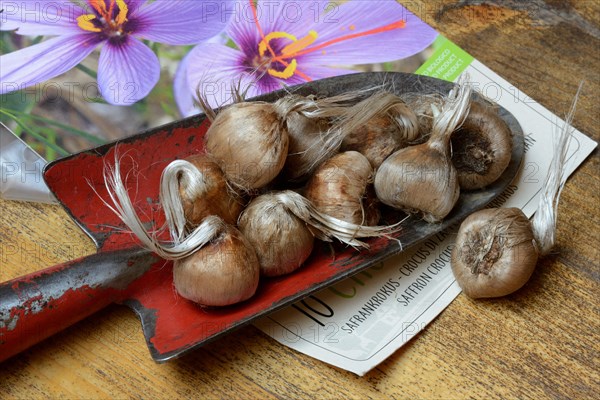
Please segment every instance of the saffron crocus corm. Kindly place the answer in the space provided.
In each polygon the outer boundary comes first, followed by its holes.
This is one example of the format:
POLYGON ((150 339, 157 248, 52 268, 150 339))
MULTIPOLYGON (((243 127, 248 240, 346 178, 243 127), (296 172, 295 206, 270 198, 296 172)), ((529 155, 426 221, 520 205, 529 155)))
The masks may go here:
POLYGON ((212 107, 230 102, 232 87, 239 88, 250 96, 317 79, 354 72, 333 66, 378 63, 402 59, 422 51, 432 43, 438 33, 394 0, 351 0, 340 4, 327 0, 287 0, 269 1, 239 0, 235 6, 236 13, 225 31, 231 40, 230 44, 203 43, 196 46, 180 63, 175 79, 174 92, 179 109, 185 116, 195 113, 192 96, 199 91, 212 107))
POLYGON ((79 1, 53 0, 22 0, 18 1, 0 1, 0 30, 15 30, 20 35, 57 36, 23 49, 0 56, 0 93, 15 91, 53 78, 75 67, 99 46, 103 45, 100 52, 97 76, 99 89, 104 99, 111 104, 124 105, 131 104, 145 97, 157 83, 160 73, 160 64, 156 55, 142 40, 173 45, 183 45, 196 44, 217 34, 223 30, 231 13, 225 9, 234 3, 230 0, 154 0, 83 0, 79 1))

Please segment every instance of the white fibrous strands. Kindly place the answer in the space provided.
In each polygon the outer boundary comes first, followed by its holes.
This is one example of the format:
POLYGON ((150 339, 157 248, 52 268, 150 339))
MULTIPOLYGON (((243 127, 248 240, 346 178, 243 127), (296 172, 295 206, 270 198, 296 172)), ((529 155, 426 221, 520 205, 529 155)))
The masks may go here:
MULTIPOLYGON (((386 237, 390 238, 401 229, 400 223, 387 226, 368 226, 347 222, 319 211, 308 199, 296 192, 289 190, 270 193, 265 196, 268 196, 260 201, 268 202, 271 207, 276 204, 282 207, 312 228, 311 230, 317 238, 326 241, 330 241, 334 239, 356 248, 368 248, 368 244, 359 240, 361 238, 386 237)), ((244 218, 244 212, 240 218, 244 218)))
POLYGON ((120 171, 120 159, 115 152, 114 167, 105 165, 104 176, 105 185, 112 204, 104 201, 107 206, 114 212, 141 242, 145 247, 167 260, 175 260, 188 256, 214 239, 223 228, 224 224, 221 218, 213 215, 207 217, 190 233, 182 240, 163 241, 158 238, 162 229, 148 230, 138 215, 130 197, 120 171))
POLYGON ((581 83, 573 101, 571 108, 562 127, 558 132, 558 137, 554 136, 554 151, 550 166, 545 180, 543 186, 537 209, 532 221, 532 228, 539 249, 542 256, 549 254, 555 243, 555 238, 557 214, 558 202, 566 179, 565 172, 565 167, 570 140, 572 136, 573 130, 571 125, 576 109, 576 105, 584 83, 581 83))
POLYGON ((161 176, 159 200, 165 212, 166 221, 173 240, 181 241, 187 233, 200 224, 208 215, 216 215, 222 218, 227 224, 235 224, 243 207, 243 199, 228 183, 220 167, 213 161, 205 155, 196 155, 183 160, 176 160, 168 164, 163 171, 161 176))
POLYGON ((442 107, 444 100, 444 96, 438 93, 430 94, 408 93, 400 96, 405 103, 416 115, 418 123, 418 133, 415 139, 416 144, 421 143, 427 140, 432 131, 434 114, 437 114, 442 107))

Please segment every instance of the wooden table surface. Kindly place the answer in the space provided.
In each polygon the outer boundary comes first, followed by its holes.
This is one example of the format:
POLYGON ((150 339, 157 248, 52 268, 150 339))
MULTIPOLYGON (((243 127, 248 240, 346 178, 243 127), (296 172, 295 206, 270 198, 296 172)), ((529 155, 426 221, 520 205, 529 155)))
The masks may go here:
MULTIPOLYGON (((0 398, 407 398, 416 399, 483 398, 597 398, 600 392, 600 315, 598 306, 600 271, 599 157, 596 151, 567 182, 560 201, 556 253, 542 260, 527 287, 504 299, 474 302, 461 295, 430 325, 411 342, 362 378, 325 364, 280 345, 250 325, 183 357, 160 366, 151 360, 136 316, 127 308, 114 305, 0 365, 0 398)), ((600 91, 600 1, 512 1, 493 2, 479 1, 405 2, 408 7, 456 43, 551 111, 563 116, 581 79, 586 81, 573 126, 599 141, 600 91)), ((0 220, 0 282, 96 251, 93 245, 59 207, 0 201, 2 213, 0 220)))

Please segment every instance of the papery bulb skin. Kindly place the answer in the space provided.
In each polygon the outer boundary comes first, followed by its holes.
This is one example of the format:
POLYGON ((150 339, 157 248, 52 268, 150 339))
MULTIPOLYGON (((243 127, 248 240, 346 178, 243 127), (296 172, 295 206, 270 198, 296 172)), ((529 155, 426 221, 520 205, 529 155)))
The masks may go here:
POLYGON ((473 102, 468 115, 460 128, 453 133, 451 138, 452 154, 452 161, 457 170, 460 188, 466 190, 474 190, 484 188, 498 179, 510 163, 512 150, 512 139, 510 129, 504 120, 497 114, 497 107, 482 104, 477 102, 473 102))
POLYGON ((231 105, 219 112, 206 133, 205 138, 206 150, 214 159, 223 171, 229 182, 236 186, 245 190, 259 189, 271 182, 280 172, 284 165, 287 156, 289 141, 287 130, 284 121, 271 103, 253 102, 244 102, 231 105))
POLYGON ((182 259, 174 261, 173 272, 173 278, 175 289, 181 296, 202 306, 228 306, 249 299, 255 292, 258 286, 260 270, 258 259, 255 252, 250 243, 239 230, 227 224, 221 233, 211 242, 191 255, 182 259))
POLYGON ((438 222, 448 215, 456 203, 460 192, 457 173, 444 151, 433 147, 428 143, 422 144, 401 149, 390 156, 380 166, 375 176, 374 185, 377 197, 383 203, 390 206, 410 213, 419 212, 423 214, 423 219, 429 222, 438 222))
POLYGON ((300 267, 311 254, 314 244, 314 237, 304 221, 292 214, 286 206, 276 198, 274 194, 268 193, 253 199, 241 215, 238 224, 240 230, 244 234, 255 250, 259 260, 261 274, 265 276, 277 276, 290 273, 300 267))
POLYGON ((364 155, 369 161, 373 168, 378 168, 385 159, 396 150, 406 146, 417 138, 419 130, 417 115, 404 104, 397 104, 384 113, 378 115, 371 119, 365 124, 345 136, 342 142, 341 151, 357 151, 364 155))
POLYGON ((366 198, 370 192, 368 188, 372 181, 373 169, 365 156, 355 151, 347 151, 336 155, 319 166, 307 184, 305 194, 307 199, 311 201, 318 211, 341 220, 358 225, 365 225, 372 226, 376 225, 380 218, 380 213, 375 200, 366 198))
POLYGON ((282 173, 285 180, 297 181, 308 177, 318 165, 320 160, 323 155, 323 149, 326 145, 325 140, 325 136, 330 126, 330 124, 327 118, 309 118, 297 112, 292 112, 287 117, 287 125, 289 140, 288 155, 282 173))
POLYGON ((216 215, 222 218, 225 223, 235 225, 240 214, 244 206, 242 197, 236 193, 234 189, 229 186, 222 170, 215 162, 205 155, 199 155, 185 159, 194 165, 201 173, 203 177, 201 186, 202 190, 194 190, 194 186, 189 184, 185 179, 180 179, 179 184, 179 191, 185 218, 189 225, 193 227, 198 225, 209 215, 216 215))
POLYGON ((537 263, 539 253, 529 219, 517 208, 484 209, 474 213, 464 220, 460 227, 451 259, 452 271, 459 285, 467 296, 474 298, 489 298, 505 296, 514 292, 522 287, 530 278, 537 263))

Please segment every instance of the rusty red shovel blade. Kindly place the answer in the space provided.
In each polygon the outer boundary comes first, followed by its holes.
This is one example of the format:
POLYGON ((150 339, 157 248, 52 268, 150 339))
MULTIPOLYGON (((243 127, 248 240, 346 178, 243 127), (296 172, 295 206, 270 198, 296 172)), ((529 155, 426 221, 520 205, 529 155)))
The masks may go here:
MULTIPOLYGON (((485 190, 463 193, 453 212, 441 224, 429 224, 412 217, 403 224, 403 230, 396 235, 400 242, 382 238, 369 241, 371 248, 361 252, 340 246, 333 261, 329 247, 317 247, 304 267, 287 276, 262 280, 255 296, 243 303, 223 308, 203 309, 177 295, 172 286, 171 264, 146 251, 142 250, 117 217, 104 205, 99 196, 107 198, 103 177, 104 164, 113 165, 116 146, 120 155, 127 155, 122 160, 122 171, 129 171, 135 167, 136 175, 129 182, 130 193, 135 193, 135 203, 149 225, 160 226, 164 220, 158 202, 158 185, 162 169, 172 160, 203 152, 203 140, 208 124, 203 115, 192 117, 53 162, 45 170, 46 182, 69 214, 96 242, 99 253, 10 281, 0 285, 0 362, 112 303, 128 304, 139 315, 152 358, 160 362, 179 356, 255 319, 291 304, 313 293, 369 267, 460 221, 475 210, 482 208, 503 191, 517 174, 523 155, 523 133, 516 119, 504 109, 500 113, 512 130, 514 143, 511 163, 501 178, 485 190)), ((398 94, 410 92, 447 94, 451 87, 450 83, 420 76, 398 73, 364 73, 321 80, 291 88, 296 93, 329 96, 353 90, 365 90, 379 85, 398 94)), ((279 92, 260 97, 265 101, 273 101, 286 93, 279 92)))

